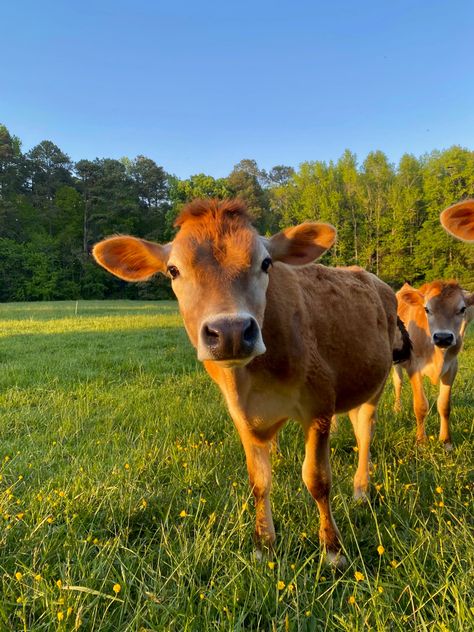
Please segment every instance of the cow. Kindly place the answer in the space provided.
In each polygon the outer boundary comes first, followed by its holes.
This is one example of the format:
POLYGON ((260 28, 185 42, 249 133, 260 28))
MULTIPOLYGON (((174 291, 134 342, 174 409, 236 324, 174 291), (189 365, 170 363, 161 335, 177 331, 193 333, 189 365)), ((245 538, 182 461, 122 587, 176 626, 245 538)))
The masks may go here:
POLYGON ((355 496, 365 496, 368 488, 368 457, 370 438, 378 401, 391 367, 393 348, 399 345, 395 293, 375 276, 359 268, 330 268, 314 263, 335 241, 336 231, 330 224, 310 222, 286 229, 269 238, 259 237, 241 200, 194 200, 185 206, 175 222, 178 231, 172 243, 161 245, 129 236, 113 236, 95 245, 93 255, 98 263, 121 279, 143 282, 159 271, 170 277, 188 336, 205 368, 222 392, 244 448, 249 478, 254 497, 256 514, 255 541, 259 554, 272 548, 275 537, 270 501, 271 472, 270 447, 278 431, 290 417, 302 425, 305 438, 305 456, 302 469, 304 483, 317 503, 320 515, 320 540, 326 552, 326 560, 337 567, 345 565, 340 536, 332 515, 330 503, 331 473, 329 458, 329 434, 331 418, 335 413, 350 411, 359 447, 359 464, 354 480, 355 496))
POLYGON ((464 334, 469 317, 470 306, 474 305, 474 294, 465 293, 457 282, 437 280, 415 289, 407 283, 397 292, 398 314, 408 331, 413 346, 410 358, 394 367, 393 378, 395 393, 395 410, 400 412, 403 369, 407 372, 413 392, 413 406, 417 424, 416 438, 419 443, 426 441, 425 420, 428 410, 428 402, 423 389, 423 376, 428 376, 433 384, 440 384, 437 405, 440 421, 439 439, 448 450, 452 449, 452 441, 449 423, 452 387, 458 368, 457 357, 461 349, 464 334))
POLYGON ((470 243, 474 243, 474 199, 469 199, 460 202, 446 209, 441 213, 440 218, 441 223, 448 232, 457 238, 470 243))

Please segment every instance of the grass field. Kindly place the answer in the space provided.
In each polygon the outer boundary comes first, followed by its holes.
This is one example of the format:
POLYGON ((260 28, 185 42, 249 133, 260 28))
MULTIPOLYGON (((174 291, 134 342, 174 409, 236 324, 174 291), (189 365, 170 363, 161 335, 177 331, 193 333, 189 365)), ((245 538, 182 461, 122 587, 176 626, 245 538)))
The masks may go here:
POLYGON ((300 478, 304 442, 297 424, 288 424, 280 436, 282 454, 274 459, 273 505, 278 541, 275 557, 259 562, 252 557, 253 512, 243 454, 239 440, 217 390, 199 364, 182 328, 174 302, 107 302, 0 304, 0 583, 0 630, 195 631, 218 630, 312 631, 401 630, 474 630, 474 520, 473 516, 474 362, 473 326, 460 359, 452 416, 455 450, 447 454, 435 439, 438 429, 433 389, 427 388, 432 406, 428 422, 429 442, 424 448, 416 448, 408 387, 404 392, 405 411, 397 416, 392 412, 393 396, 390 384, 383 397, 373 449, 374 468, 371 504, 356 506, 350 498, 357 454, 348 421, 343 417, 332 440, 333 507, 350 563, 345 573, 335 573, 323 565, 317 541, 317 511, 300 478))

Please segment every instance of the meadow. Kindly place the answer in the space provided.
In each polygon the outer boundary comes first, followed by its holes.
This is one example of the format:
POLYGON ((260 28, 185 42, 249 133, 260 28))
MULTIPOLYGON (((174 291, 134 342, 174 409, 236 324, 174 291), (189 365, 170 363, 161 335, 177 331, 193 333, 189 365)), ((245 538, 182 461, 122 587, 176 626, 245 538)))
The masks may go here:
POLYGON ((281 454, 274 456, 272 498, 278 541, 274 556, 258 562, 252 555, 253 510, 242 447, 217 388, 203 371, 186 336, 174 302, 84 301, 78 302, 0 304, 0 630, 195 631, 219 630, 246 631, 384 630, 450 631, 474 629, 474 528, 473 509, 474 371, 474 326, 467 337, 454 390, 452 421, 455 450, 446 453, 436 439, 439 426, 435 403, 435 390, 427 385, 431 407, 428 423, 429 442, 417 448, 408 384, 403 392, 404 412, 394 414, 392 386, 388 384, 381 403, 373 451, 371 502, 358 506, 350 499, 357 455, 350 424, 344 416, 332 438, 333 508, 350 563, 343 573, 324 567, 317 539, 317 509, 301 481, 303 438, 298 426, 289 422, 280 435, 281 454))

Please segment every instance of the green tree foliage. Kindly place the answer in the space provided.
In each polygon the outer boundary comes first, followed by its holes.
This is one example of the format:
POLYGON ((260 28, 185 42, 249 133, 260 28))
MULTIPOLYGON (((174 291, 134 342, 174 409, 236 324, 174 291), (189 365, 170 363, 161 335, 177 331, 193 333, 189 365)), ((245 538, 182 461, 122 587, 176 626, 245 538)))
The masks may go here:
POLYGON ((51 141, 45 140, 26 153, 22 153, 20 140, 0 124, 0 301, 90 298, 155 298, 171 296, 168 281, 159 276, 148 284, 126 284, 109 275, 93 262, 90 251, 93 244, 108 234, 128 233, 162 242, 172 239, 175 233, 174 222, 183 205, 196 197, 241 197, 247 204, 256 226, 262 234, 270 234, 295 223, 311 220, 321 220, 335 224, 339 239, 322 261, 332 265, 360 265, 376 273, 395 287, 407 280, 415 284, 436 278, 457 278, 474 290, 474 249, 446 234, 438 222, 441 209, 466 197, 474 197, 474 152, 457 146, 420 157, 406 154, 393 166, 381 151, 371 152, 359 166, 356 155, 347 150, 337 162, 311 161, 302 163, 297 170, 279 164, 266 172, 252 159, 241 160, 226 178, 216 178, 200 173, 183 180, 168 174, 150 158, 140 155, 135 158, 82 160, 75 163, 51 141))

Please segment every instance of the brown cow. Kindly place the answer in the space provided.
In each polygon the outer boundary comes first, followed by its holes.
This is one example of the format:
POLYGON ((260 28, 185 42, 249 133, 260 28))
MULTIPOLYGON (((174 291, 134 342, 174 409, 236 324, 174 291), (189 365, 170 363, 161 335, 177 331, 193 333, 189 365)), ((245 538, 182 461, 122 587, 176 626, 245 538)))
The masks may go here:
POLYGON ((474 243, 474 199, 469 199, 460 202, 446 209, 441 213, 440 218, 441 223, 448 232, 459 239, 472 243, 474 243))
POLYGON ((395 392, 395 410, 400 410, 400 399, 403 373, 402 368, 407 371, 413 391, 413 405, 417 423, 417 441, 422 442, 426 440, 425 421, 428 410, 428 402, 424 392, 422 382, 423 376, 428 376, 433 384, 440 382, 440 387, 437 406, 441 421, 439 437, 448 450, 452 448, 451 435, 449 425, 452 386, 458 369, 457 356, 462 346, 462 342, 468 319, 469 306, 474 304, 474 295, 467 295, 455 281, 435 281, 424 285, 417 290, 406 283, 397 294, 399 316, 407 328, 413 347, 410 359, 395 367, 393 377, 395 392))
POLYGON ((300 421, 305 435, 305 457, 302 469, 303 480, 318 505, 320 516, 320 538, 327 551, 328 561, 338 565, 344 565, 339 534, 330 509, 331 470, 329 460, 329 433, 331 417, 336 412, 350 411, 359 444, 359 465, 354 482, 356 496, 366 494, 368 484, 368 457, 370 437, 378 400, 390 369, 397 326, 396 299, 392 290, 375 276, 360 269, 332 269, 312 263, 335 242, 336 231, 331 225, 320 223, 306 223, 283 231, 268 239, 260 237, 252 226, 243 204, 239 201, 197 200, 184 208, 176 222, 179 231, 172 243, 160 245, 128 236, 111 237, 96 245, 92 254, 101 265, 122 279, 143 281, 159 271, 170 276, 188 335, 207 371, 222 391, 244 447, 256 508, 256 539, 258 547, 271 545, 275 538, 270 502, 271 471, 270 443, 288 417, 300 421))

